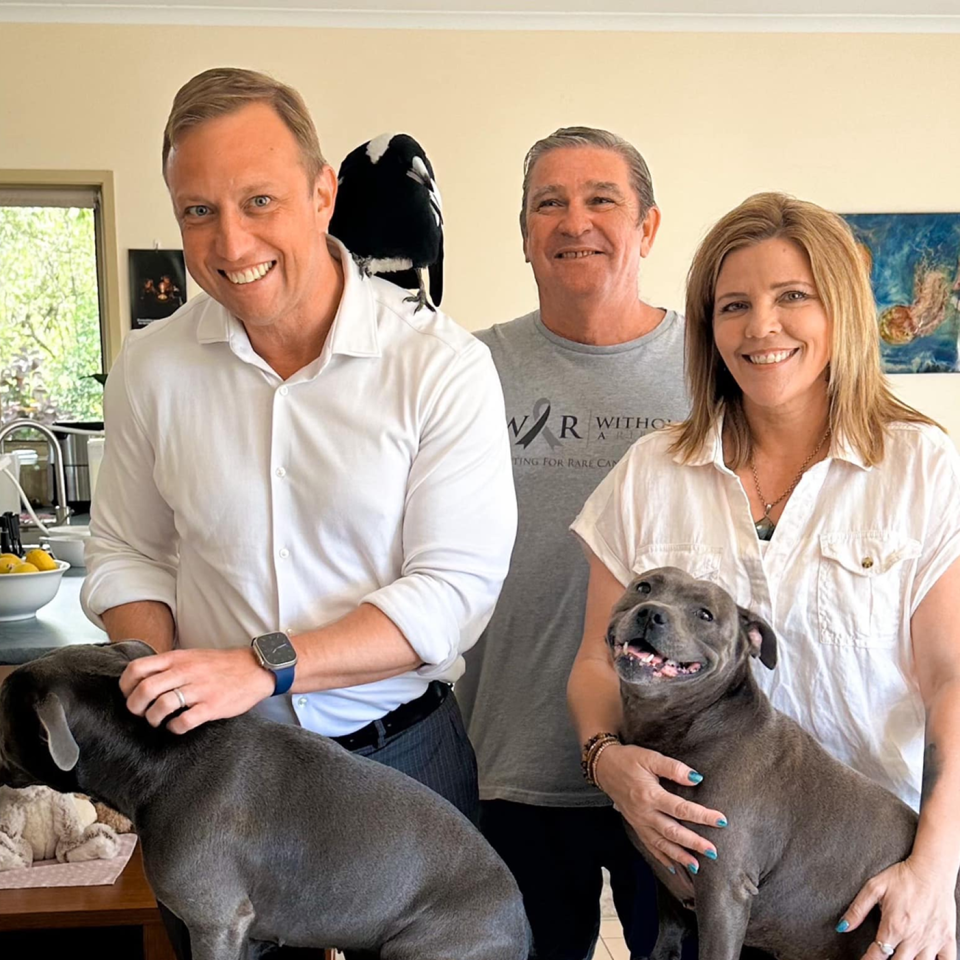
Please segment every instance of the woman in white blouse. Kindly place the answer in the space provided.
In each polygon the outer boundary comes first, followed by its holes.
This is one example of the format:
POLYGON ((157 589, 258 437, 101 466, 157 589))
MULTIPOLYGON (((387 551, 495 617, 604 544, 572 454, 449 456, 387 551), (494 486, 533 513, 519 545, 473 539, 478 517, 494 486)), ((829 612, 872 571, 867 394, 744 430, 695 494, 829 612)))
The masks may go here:
MULTIPOLYGON (((912 855, 872 879, 839 921, 838 930, 854 928, 876 902, 883 912, 878 941, 896 947, 896 960, 957 960, 954 890, 960 859, 960 458, 938 425, 894 398, 880 370, 875 307, 863 260, 843 220, 817 206, 778 194, 758 194, 724 217, 704 238, 690 270, 687 295, 687 373, 694 406, 687 422, 640 439, 590 498, 573 527, 586 546, 591 569, 584 637, 568 686, 570 704, 581 741, 619 728, 619 685, 604 638, 609 612, 628 581, 647 568, 669 565, 715 581, 772 625, 779 636, 780 661, 775 672, 757 671, 757 678, 778 708, 794 718, 833 755, 881 783, 921 812, 912 855)), ((692 770, 682 762, 633 745, 604 748, 595 768, 597 781, 664 866, 699 867, 697 854, 722 856, 722 831, 715 828, 726 813, 682 802, 658 784, 662 777, 690 786, 692 770), (708 839, 676 822, 680 819, 709 826, 708 839)), ((874 943, 865 960, 880 960, 885 954, 874 943)))

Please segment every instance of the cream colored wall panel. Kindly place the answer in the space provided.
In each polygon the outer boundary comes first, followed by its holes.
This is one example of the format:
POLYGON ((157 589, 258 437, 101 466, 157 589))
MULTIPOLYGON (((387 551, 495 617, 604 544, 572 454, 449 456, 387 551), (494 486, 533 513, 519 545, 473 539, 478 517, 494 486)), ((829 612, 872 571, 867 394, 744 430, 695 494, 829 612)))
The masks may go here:
MULTIPOLYGON (((420 138, 434 161, 448 218, 445 309, 471 330, 514 316, 535 306, 535 290, 521 253, 517 222, 522 157, 532 141, 562 124, 583 123, 608 127, 636 142, 650 163, 665 222, 640 278, 644 296, 656 304, 682 306, 683 279, 697 241, 716 218, 751 192, 778 188, 847 212, 960 210, 960 129, 955 118, 960 86, 954 37, 921 35, 535 32, 372 31, 230 27, 95 26, 0 24, 0 168, 109 169, 115 171, 122 301, 126 318, 126 248, 180 245, 158 166, 162 128, 174 91, 191 75, 211 65, 236 64, 266 70, 299 88, 313 111, 327 157, 335 165, 355 145, 385 130, 405 130, 420 138)), ((960 375, 897 377, 897 389, 960 436, 960 375)))

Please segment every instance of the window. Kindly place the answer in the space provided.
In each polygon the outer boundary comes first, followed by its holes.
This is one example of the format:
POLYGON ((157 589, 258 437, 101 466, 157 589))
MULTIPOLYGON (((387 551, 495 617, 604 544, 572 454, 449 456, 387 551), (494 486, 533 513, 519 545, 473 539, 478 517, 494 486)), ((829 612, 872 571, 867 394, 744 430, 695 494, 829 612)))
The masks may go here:
POLYGON ((56 421, 96 421, 102 418, 102 378, 111 360, 110 325, 107 321, 108 288, 103 183, 75 184, 42 183, 6 185, 0 170, 0 424, 25 416, 49 423, 56 421))

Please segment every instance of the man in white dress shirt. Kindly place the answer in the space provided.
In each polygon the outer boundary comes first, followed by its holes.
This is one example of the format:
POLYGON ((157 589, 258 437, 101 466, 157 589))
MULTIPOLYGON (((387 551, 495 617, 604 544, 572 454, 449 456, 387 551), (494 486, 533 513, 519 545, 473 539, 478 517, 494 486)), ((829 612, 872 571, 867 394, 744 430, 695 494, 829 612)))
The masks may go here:
POLYGON ((215 69, 193 78, 177 93, 164 135, 163 171, 181 231, 187 267, 203 291, 172 316, 128 337, 109 378, 105 399, 107 445, 92 516, 83 607, 115 640, 139 636, 159 653, 132 663, 120 681, 130 710, 181 735, 200 724, 253 709, 338 739, 347 748, 397 767, 439 791, 472 817, 477 814, 476 764, 449 687, 463 671, 462 652, 475 642, 492 613, 508 564, 515 532, 516 511, 501 389, 488 349, 441 313, 414 309, 399 287, 361 275, 344 247, 326 234, 338 186, 299 94, 251 70, 215 69))

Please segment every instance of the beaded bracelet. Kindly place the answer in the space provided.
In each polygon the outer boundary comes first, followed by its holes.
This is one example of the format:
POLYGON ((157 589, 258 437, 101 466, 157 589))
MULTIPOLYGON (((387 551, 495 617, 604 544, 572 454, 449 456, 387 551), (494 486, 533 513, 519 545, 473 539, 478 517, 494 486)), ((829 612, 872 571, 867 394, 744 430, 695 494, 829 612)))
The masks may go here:
POLYGON ((619 736, 609 732, 601 732, 590 738, 583 746, 581 756, 581 766, 584 778, 592 785, 599 787, 595 777, 596 765, 598 758, 605 748, 613 743, 621 743, 619 736))

